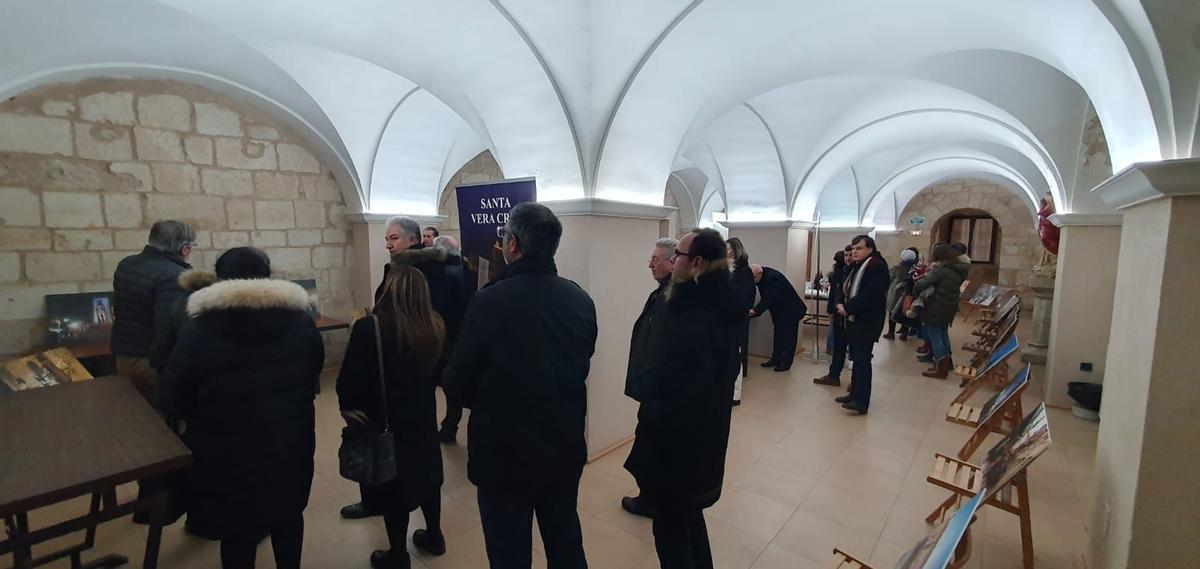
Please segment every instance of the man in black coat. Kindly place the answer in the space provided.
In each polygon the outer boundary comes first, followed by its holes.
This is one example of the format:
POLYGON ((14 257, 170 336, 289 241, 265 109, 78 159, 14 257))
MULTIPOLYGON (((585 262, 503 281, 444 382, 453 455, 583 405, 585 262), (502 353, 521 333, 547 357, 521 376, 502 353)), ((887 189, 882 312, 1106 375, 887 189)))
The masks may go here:
POLYGON ((788 371, 793 363, 798 338, 799 324, 807 311, 807 307, 795 289, 781 272, 769 267, 752 264, 751 271, 759 292, 761 302, 748 313, 752 317, 757 317, 768 311, 771 313, 774 330, 774 335, 772 356, 762 367, 773 367, 776 372, 788 371))
MULTIPOLYGON (((435 371, 435 377, 440 379, 445 361, 453 351, 467 306, 474 293, 474 284, 468 277, 470 273, 461 255, 461 249, 457 240, 450 236, 438 236, 434 237, 434 248, 447 252, 443 270, 445 286, 443 305, 446 311, 442 316, 447 326, 446 346, 444 352, 446 356, 435 371)), ((456 435, 463 412, 462 403, 446 396, 446 415, 441 424, 439 436, 442 443, 448 445, 456 445, 456 435)))
MULTIPOLYGON (((658 354, 657 349, 666 338, 667 307, 664 293, 670 283, 678 240, 664 237, 656 242, 648 266, 658 286, 647 298, 643 310, 634 324, 631 340, 626 380, 625 395, 636 401, 642 401, 642 392, 653 380, 654 362, 658 354)), ((623 497, 621 504, 626 511, 639 516, 652 517, 653 509, 641 496, 623 497)))
POLYGON ((196 230, 185 223, 173 220, 157 221, 151 228, 148 243, 141 253, 124 258, 119 263, 113 277, 113 303, 114 321, 111 338, 111 350, 114 356, 119 374, 129 379, 147 400, 154 404, 157 372, 149 360, 165 361, 167 353, 152 353, 157 330, 165 327, 175 301, 184 294, 177 281, 179 275, 191 267, 187 262, 196 238, 196 230))
POLYGON ((594 302, 580 286, 557 275, 554 258, 562 233, 562 224, 548 208, 538 203, 522 203, 513 208, 503 233, 502 250, 508 265, 495 281, 477 293, 469 307, 458 342, 444 372, 443 384, 448 393, 472 410, 469 421, 468 477, 478 488, 478 502, 488 556, 492 567, 530 567, 532 554, 531 520, 536 513, 549 566, 559 568, 586 568, 577 504, 578 486, 586 459, 585 420, 587 405, 586 380, 597 337, 597 320, 594 302))
POLYGON ((861 415, 868 413, 871 393, 873 346, 880 339, 886 318, 886 294, 891 281, 887 262, 877 250, 874 240, 866 235, 858 235, 851 240, 851 254, 855 264, 842 286, 842 292, 835 306, 837 315, 845 319, 847 345, 854 365, 851 374, 851 389, 849 395, 835 399, 845 408, 861 415))
POLYGON ((650 381, 643 385, 634 445, 624 467, 634 476, 645 497, 654 507, 653 533, 661 567, 670 569, 714 566, 702 510, 715 504, 721 494, 732 407, 730 393, 739 370, 736 334, 747 315, 738 304, 730 281, 722 236, 712 229, 699 229, 685 236, 679 243, 670 288, 666 291, 667 313, 665 335, 657 348, 650 381))

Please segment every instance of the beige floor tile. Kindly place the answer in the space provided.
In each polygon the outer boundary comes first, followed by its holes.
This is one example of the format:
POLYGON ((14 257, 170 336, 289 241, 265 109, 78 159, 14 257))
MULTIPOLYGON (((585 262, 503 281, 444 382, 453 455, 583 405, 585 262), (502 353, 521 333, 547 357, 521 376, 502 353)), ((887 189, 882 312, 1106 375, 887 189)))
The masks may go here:
POLYGON ((874 494, 849 491, 823 481, 815 487, 800 507, 801 510, 845 525, 877 538, 881 534, 894 502, 894 495, 890 497, 882 497, 874 494))
POLYGON ((824 569, 828 564, 821 563, 808 559, 781 547, 774 545, 769 545, 750 568, 753 569, 824 569))
POLYGON ((578 508, 584 512, 593 515, 597 515, 613 504, 619 502, 622 497, 638 494, 636 484, 626 479, 616 477, 597 469, 585 468, 581 479, 578 500, 578 508))
POLYGON ((724 569, 748 569, 762 553, 769 543, 769 539, 761 537, 719 521, 709 516, 706 523, 715 566, 724 569))
POLYGON ((749 468, 740 476, 727 483, 772 499, 793 507, 799 506, 807 496, 809 492, 816 484, 818 480, 807 478, 764 464, 760 461, 749 468))
POLYGON ((788 521, 771 543, 823 566, 827 565, 832 557, 832 551, 836 547, 855 555, 866 557, 875 545, 876 538, 868 533, 845 526, 834 520, 799 510, 788 521))
POLYGON ((612 504, 595 517, 633 536, 648 542, 652 542, 652 519, 634 515, 625 511, 618 502, 612 504))
POLYGON ((706 510, 706 517, 720 521, 751 533, 765 539, 771 539, 792 514, 795 507, 734 486, 726 486, 719 501, 713 507, 706 510))
POLYGON ((585 550, 590 568, 599 569, 634 569, 649 555, 653 555, 653 545, 590 515, 581 515, 580 519, 583 531, 585 550))
POLYGON ((869 558, 869 562, 873 567, 883 569, 893 567, 903 554, 909 550, 920 538, 909 541, 899 542, 895 542, 884 539, 880 539, 876 544, 874 549, 869 558))
POLYGON ((777 445, 759 455, 758 463, 766 465, 809 479, 820 479, 836 461, 837 457, 812 452, 781 445, 777 445))

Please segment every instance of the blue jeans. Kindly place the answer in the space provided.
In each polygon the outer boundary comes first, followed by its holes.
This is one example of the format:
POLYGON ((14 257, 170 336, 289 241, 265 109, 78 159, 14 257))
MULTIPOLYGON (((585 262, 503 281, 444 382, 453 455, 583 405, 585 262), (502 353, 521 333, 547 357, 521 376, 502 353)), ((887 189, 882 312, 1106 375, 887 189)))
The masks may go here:
POLYGON ((951 348, 948 329, 949 325, 925 325, 926 332, 932 347, 931 353, 935 363, 944 357, 951 356, 951 348))

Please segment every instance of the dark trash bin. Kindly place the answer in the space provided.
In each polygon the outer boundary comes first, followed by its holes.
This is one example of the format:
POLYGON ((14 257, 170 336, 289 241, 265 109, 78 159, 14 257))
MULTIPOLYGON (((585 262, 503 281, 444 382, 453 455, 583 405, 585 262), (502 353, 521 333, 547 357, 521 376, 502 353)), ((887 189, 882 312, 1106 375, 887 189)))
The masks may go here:
POLYGON ((1102 385, 1088 382, 1069 382, 1068 387, 1068 394, 1072 402, 1072 411, 1075 416, 1087 420, 1098 421, 1102 392, 1102 385))

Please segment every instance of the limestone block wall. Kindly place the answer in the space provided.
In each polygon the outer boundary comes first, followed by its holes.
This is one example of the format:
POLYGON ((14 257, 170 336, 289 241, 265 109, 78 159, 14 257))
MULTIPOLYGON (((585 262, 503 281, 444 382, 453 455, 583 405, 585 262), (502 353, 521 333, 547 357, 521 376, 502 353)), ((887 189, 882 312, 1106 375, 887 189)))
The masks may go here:
POLYGON ((975 179, 958 179, 942 182, 925 188, 906 205, 896 226, 901 231, 894 241, 895 251, 883 251, 889 260, 899 259, 899 251, 910 246, 918 247, 925 255, 936 237, 932 234, 934 225, 941 217, 956 210, 966 208, 983 210, 996 219, 1000 226, 1001 235, 998 253, 998 284, 1027 288, 1033 264, 1039 260, 1041 252, 1036 232, 1035 219, 1023 198, 996 183, 975 179), (919 227, 909 225, 907 220, 917 216, 925 217, 926 225, 919 227), (915 229, 923 230, 922 236, 912 236, 909 232, 915 229))
POLYGON ((446 216, 446 220, 439 225, 439 233, 453 236, 457 238, 461 238, 461 228, 459 222, 456 188, 461 185, 505 179, 502 171, 490 151, 485 150, 463 165, 447 183, 442 192, 439 202, 438 214, 446 216))
MULTIPOLYGON (((112 290, 112 275, 119 260, 143 249, 153 222, 174 217, 198 228, 198 245, 190 260, 194 267, 212 268, 222 250, 251 244, 267 251, 278 279, 316 279, 321 312, 344 319, 352 308, 348 249, 352 246, 341 189, 304 140, 266 111, 202 87, 181 82, 123 79, 95 79, 76 83, 43 86, 0 103, 0 355, 20 354, 42 344, 46 327, 43 296, 47 294, 112 290)), ((328 362, 339 362, 347 334, 327 333, 328 362)))

